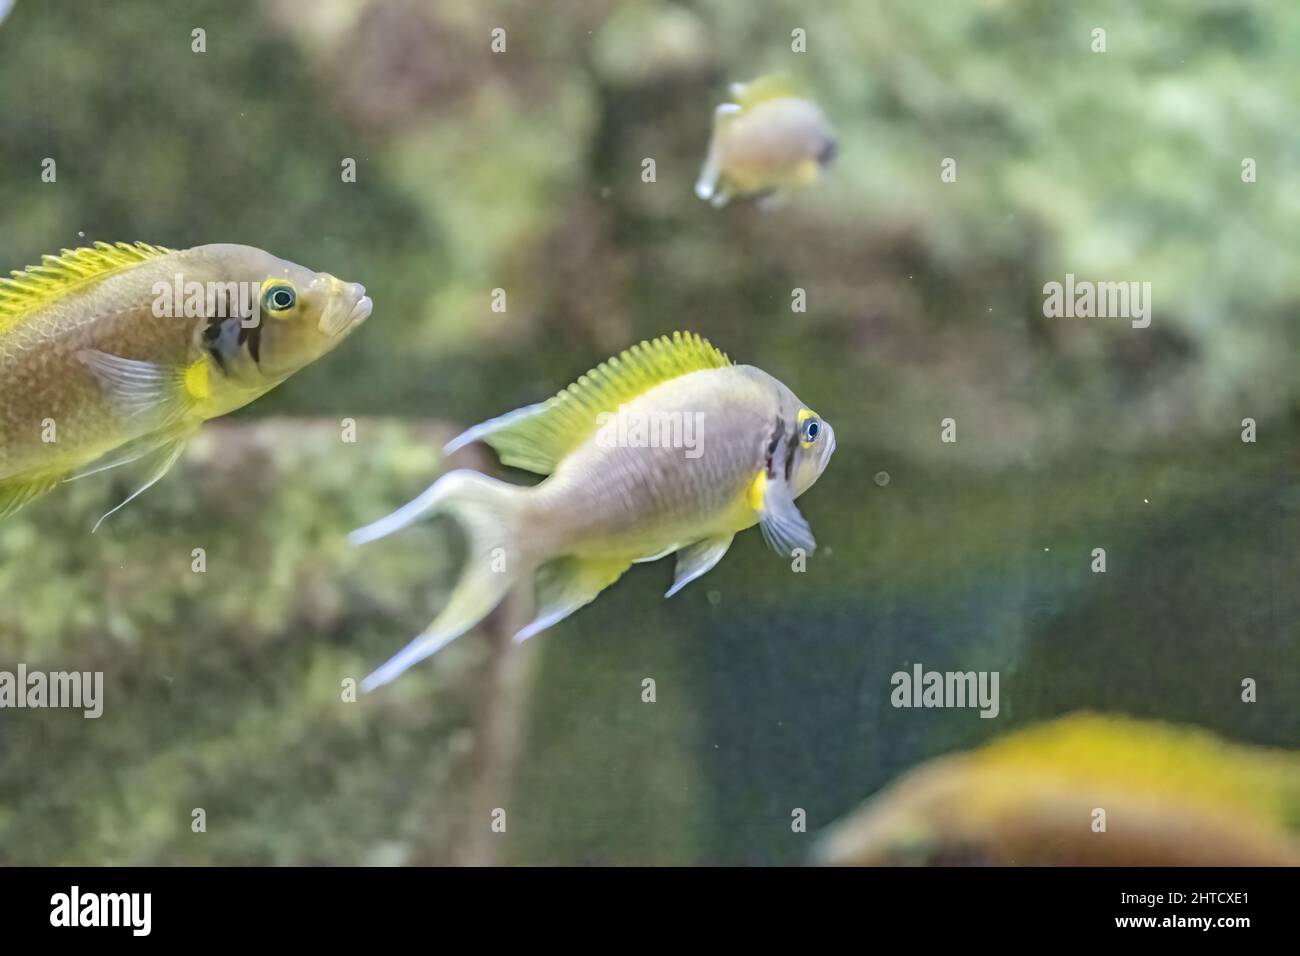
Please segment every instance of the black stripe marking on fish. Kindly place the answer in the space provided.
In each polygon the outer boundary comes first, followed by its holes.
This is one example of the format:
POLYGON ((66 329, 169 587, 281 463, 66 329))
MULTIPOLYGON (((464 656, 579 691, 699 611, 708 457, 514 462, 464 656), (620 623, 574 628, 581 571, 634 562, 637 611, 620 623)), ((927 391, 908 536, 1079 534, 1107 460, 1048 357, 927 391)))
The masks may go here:
POLYGON ((816 157, 819 165, 824 168, 830 165, 836 157, 838 150, 837 142, 832 138, 826 140, 816 157))
POLYGON ((239 338, 239 345, 247 343, 250 355, 256 363, 260 365, 260 342, 262 327, 259 315, 256 325, 249 326, 241 323, 239 338))
POLYGON ((225 358, 220 349, 220 341, 221 331, 225 320, 214 317, 209 317, 208 324, 202 333, 203 346, 222 372, 227 373, 225 358))
POLYGON ((784 469, 785 478, 787 483, 791 482, 794 458, 800 439, 799 430, 797 428, 792 430, 788 439, 784 469))
POLYGON ((261 318, 256 309, 248 310, 242 309, 238 293, 233 289, 222 289, 227 298, 215 315, 209 315, 203 334, 204 346, 223 373, 227 371, 227 356, 222 350, 222 345, 229 340, 223 333, 230 322, 238 322, 239 326, 235 346, 248 345, 249 352, 255 363, 260 364, 261 318), (254 325, 247 325, 247 319, 255 317, 257 321, 254 325))
POLYGON ((774 478, 773 459, 785 431, 785 424, 782 418, 778 415, 775 421, 773 433, 766 451, 765 460, 765 470, 768 478, 774 478))

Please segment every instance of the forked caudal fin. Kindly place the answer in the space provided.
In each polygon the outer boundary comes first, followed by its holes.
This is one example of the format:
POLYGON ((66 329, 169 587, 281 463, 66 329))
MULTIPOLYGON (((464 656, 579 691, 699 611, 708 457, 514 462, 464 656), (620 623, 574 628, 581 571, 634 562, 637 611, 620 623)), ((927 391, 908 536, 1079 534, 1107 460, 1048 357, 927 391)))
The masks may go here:
POLYGON ((391 515, 353 533, 349 539, 354 545, 369 542, 401 530, 425 515, 445 513, 453 517, 464 530, 468 539, 468 554, 464 568, 445 608, 425 631, 363 681, 362 689, 369 692, 396 678, 407 669, 435 653, 481 621, 497 605, 517 579, 525 563, 518 552, 520 537, 517 520, 523 489, 466 469, 447 473, 421 495, 391 515))
POLYGON ((388 683, 412 666, 437 652, 480 622, 518 582, 533 585, 534 617, 513 636, 517 644, 551 627, 596 598, 600 592, 617 580, 631 564, 630 560, 611 558, 585 558, 571 555, 555 557, 536 553, 521 525, 521 503, 528 490, 464 469, 444 475, 424 493, 393 514, 350 535, 354 545, 372 541, 406 527, 427 514, 447 513, 465 528, 469 542, 467 562, 447 604, 429 628, 364 680, 361 688, 368 692, 388 683))

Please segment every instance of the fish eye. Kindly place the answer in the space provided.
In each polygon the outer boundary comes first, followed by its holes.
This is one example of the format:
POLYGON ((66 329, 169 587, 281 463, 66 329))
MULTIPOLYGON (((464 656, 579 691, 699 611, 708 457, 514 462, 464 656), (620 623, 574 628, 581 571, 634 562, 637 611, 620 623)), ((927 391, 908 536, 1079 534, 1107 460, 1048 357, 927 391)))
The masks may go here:
POLYGON ((285 285, 278 285, 268 289, 263 298, 263 304, 266 309, 273 312, 283 312, 292 308, 296 301, 296 295, 292 287, 285 285))
POLYGON ((815 418, 808 418, 803 424, 801 430, 801 439, 804 444, 812 444, 817 440, 821 433, 822 427, 819 421, 815 418))

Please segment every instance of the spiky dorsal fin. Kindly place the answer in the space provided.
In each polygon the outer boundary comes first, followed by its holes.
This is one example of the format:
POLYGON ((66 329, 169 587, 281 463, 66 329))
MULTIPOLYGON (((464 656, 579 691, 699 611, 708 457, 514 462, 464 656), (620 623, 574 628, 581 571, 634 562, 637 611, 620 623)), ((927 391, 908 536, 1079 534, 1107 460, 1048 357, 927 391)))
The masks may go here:
POLYGON ((768 100, 803 96, 801 86, 789 75, 784 73, 764 75, 747 83, 733 83, 730 88, 731 97, 735 103, 741 107, 742 111, 747 111, 759 104, 768 100))
POLYGON ((145 261, 169 254, 173 250, 144 243, 112 243, 96 242, 93 247, 82 247, 75 250, 62 249, 59 256, 45 255, 40 265, 28 266, 25 270, 12 272, 12 278, 0 278, 0 329, 4 329, 34 309, 66 294, 81 285, 145 261))
POLYGON ((484 441, 494 448, 504 464, 541 474, 551 474, 558 462, 597 431, 601 413, 611 413, 659 384, 695 371, 727 367, 732 364, 727 356, 697 334, 677 332, 632 347, 594 368, 547 402, 527 407, 473 427, 447 445, 448 453, 474 441, 484 441))

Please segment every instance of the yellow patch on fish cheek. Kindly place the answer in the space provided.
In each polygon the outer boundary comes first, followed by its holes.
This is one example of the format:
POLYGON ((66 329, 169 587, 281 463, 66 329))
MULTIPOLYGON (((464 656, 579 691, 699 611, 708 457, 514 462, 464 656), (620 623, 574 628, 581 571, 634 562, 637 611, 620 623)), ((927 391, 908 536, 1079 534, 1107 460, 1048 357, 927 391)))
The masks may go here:
POLYGON ((798 184, 803 185, 807 185, 811 184, 817 180, 820 171, 818 163, 815 159, 806 159, 797 166, 795 174, 795 179, 798 184))
POLYGON ((746 495, 746 499, 751 509, 756 512, 762 510, 765 499, 767 480, 766 470, 760 470, 748 488, 746 495))
POLYGON ((198 400, 206 400, 211 393, 209 374, 209 365, 205 359, 194 363, 187 368, 184 377, 185 389, 189 395, 198 400))

